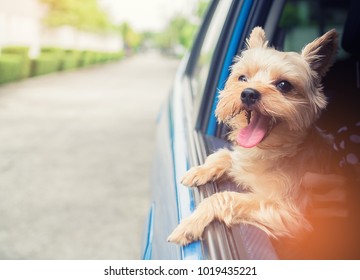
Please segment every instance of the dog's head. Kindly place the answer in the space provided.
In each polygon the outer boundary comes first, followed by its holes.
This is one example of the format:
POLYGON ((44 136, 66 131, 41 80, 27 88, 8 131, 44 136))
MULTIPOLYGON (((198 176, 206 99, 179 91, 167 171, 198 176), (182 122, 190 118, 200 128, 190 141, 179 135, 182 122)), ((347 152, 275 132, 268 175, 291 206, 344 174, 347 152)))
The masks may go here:
POLYGON ((219 122, 223 122, 231 128, 230 139, 244 147, 253 147, 266 140, 268 135, 280 130, 275 128, 281 127, 282 134, 287 131, 305 132, 320 115, 321 111, 325 108, 327 103, 321 87, 321 77, 325 75, 332 63, 336 54, 337 46, 337 33, 333 29, 305 46, 301 53, 287 52, 281 52, 268 47, 263 28, 255 27, 247 41, 247 47, 235 61, 224 89, 220 92, 218 105, 215 112, 219 122))

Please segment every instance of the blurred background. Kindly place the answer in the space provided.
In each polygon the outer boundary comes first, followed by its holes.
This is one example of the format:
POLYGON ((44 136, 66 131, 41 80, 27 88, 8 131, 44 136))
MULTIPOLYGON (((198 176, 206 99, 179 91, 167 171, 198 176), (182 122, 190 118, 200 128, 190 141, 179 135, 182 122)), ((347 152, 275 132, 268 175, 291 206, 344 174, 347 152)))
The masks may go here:
POLYGON ((0 259, 138 259, 142 255, 140 251, 143 226, 148 212, 151 192, 149 186, 157 114, 169 90, 180 59, 190 47, 209 0, 11 0, 0 0, 0 259))

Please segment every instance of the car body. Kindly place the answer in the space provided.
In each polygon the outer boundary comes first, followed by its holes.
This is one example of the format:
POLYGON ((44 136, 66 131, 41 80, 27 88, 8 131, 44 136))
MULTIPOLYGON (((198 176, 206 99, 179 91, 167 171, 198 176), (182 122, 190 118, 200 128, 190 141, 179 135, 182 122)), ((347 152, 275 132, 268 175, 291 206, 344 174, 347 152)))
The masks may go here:
MULTIPOLYGON (((331 93, 335 91, 337 74, 345 79, 352 74, 359 79, 358 57, 359 52, 359 22, 354 11, 360 12, 358 1, 326 0, 321 1, 293 0, 217 0, 211 1, 191 51, 183 60, 177 72, 172 89, 159 114, 157 122, 156 148, 152 176, 152 202, 145 228, 142 259, 298 259, 319 258, 324 259, 359 258, 359 243, 349 237, 356 234, 357 215, 351 215, 350 228, 354 228, 354 233, 349 235, 344 220, 338 217, 320 218, 321 228, 308 238, 300 242, 294 242, 290 240, 270 240, 266 234, 254 226, 242 224, 228 228, 216 221, 207 227, 202 240, 192 243, 187 246, 180 246, 167 242, 167 237, 182 219, 190 215, 201 200, 218 191, 238 189, 232 182, 212 183, 193 189, 187 188, 180 184, 182 175, 192 166, 202 164, 209 154, 220 148, 230 146, 226 139, 226 128, 216 122, 214 112, 217 102, 217 93, 223 88, 235 56, 245 48, 246 39, 255 26, 263 26, 270 44, 279 49, 298 51, 307 43, 332 28, 336 28, 341 34, 343 38, 338 60, 349 60, 354 69, 343 71, 341 67, 329 76, 326 82, 325 92, 330 92, 329 107, 318 124, 329 133, 333 133, 346 122, 358 122, 359 95, 343 98, 331 93), (342 109, 346 112, 340 118, 333 113, 342 109), (338 228, 334 234, 333 227, 338 228)), ((359 85, 353 86, 356 82, 352 77, 347 91, 359 93, 359 85)))

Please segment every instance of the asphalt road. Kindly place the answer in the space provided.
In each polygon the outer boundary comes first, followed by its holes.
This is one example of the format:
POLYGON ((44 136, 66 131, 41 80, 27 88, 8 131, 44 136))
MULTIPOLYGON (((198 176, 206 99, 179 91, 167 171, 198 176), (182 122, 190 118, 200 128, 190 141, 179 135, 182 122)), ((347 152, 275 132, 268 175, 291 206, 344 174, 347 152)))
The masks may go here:
POLYGON ((156 115, 170 88, 178 61, 163 58, 155 54, 143 54, 123 61, 76 71, 49 75, 30 79, 0 87, 0 259, 139 259, 144 222, 150 205, 149 177, 154 145, 156 115))

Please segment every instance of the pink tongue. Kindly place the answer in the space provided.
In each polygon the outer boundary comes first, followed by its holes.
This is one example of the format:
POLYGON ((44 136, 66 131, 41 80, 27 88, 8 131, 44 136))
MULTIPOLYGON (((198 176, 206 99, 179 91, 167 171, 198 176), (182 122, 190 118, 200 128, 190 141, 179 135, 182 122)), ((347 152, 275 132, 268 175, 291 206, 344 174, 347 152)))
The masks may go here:
POLYGON ((244 128, 242 128, 237 136, 237 143, 241 146, 246 148, 250 148, 255 146, 261 142, 265 136, 268 130, 270 118, 266 116, 262 115, 258 113, 252 113, 251 121, 250 121, 249 125, 244 128))

